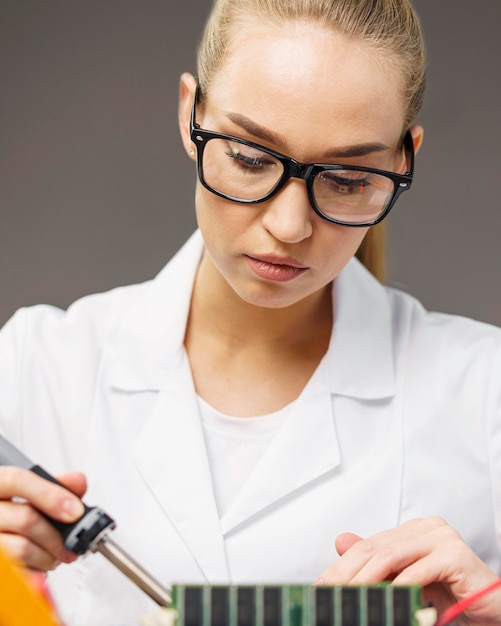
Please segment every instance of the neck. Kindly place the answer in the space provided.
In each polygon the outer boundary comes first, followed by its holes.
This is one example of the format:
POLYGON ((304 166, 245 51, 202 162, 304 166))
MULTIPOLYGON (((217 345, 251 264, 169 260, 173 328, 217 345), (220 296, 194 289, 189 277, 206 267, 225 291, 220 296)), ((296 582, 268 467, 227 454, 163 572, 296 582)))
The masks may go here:
POLYGON ((244 301, 231 287, 205 253, 196 276, 193 293, 187 335, 196 328, 197 332, 207 333, 230 346, 267 346, 271 349, 283 349, 314 343, 322 342, 326 349, 332 325, 332 307, 331 284, 290 306, 279 308, 259 306, 244 301))
POLYGON ((281 308, 251 305, 235 293, 206 254, 200 265, 195 282, 185 339, 185 346, 197 391, 207 402, 227 414, 240 416, 261 415, 277 410, 297 398, 311 377, 328 348, 332 325, 331 291, 329 286, 288 307, 281 308))

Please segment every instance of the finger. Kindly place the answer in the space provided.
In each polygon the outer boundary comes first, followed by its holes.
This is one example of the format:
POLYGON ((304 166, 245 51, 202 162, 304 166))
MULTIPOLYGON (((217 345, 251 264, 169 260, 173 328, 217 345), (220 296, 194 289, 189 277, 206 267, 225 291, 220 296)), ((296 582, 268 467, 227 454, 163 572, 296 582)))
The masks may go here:
MULTIPOLYGON (((0 470, 0 499, 22 498, 29 502, 35 507, 49 516, 63 522, 72 522, 79 518, 85 511, 81 500, 65 488, 40 477, 33 472, 15 467, 3 466, 0 470)), ((73 479, 69 480, 73 483, 77 481, 73 479)))
POLYGON ((404 566, 417 556, 418 546, 413 543, 416 539, 446 525, 440 518, 428 518, 424 520, 419 519, 406 522, 400 526, 352 543, 349 549, 334 563, 320 575, 324 582, 331 584, 368 584, 388 580, 404 566))
POLYGON ((85 475, 82 472, 72 471, 57 475, 56 479, 66 487, 70 491, 76 495, 80 498, 84 496, 87 490, 87 483, 85 475))
MULTIPOLYGON (((335 549, 341 557, 355 543, 362 540, 360 536, 353 533, 341 533, 335 540, 335 549)), ((325 570, 314 582, 315 585, 323 585, 328 583, 326 582, 331 582, 332 578, 336 576, 333 566, 325 570)))
MULTIPOLYGON (((445 580, 442 565, 450 561, 448 557, 444 559, 437 558, 436 553, 452 543, 458 542, 459 538, 458 533, 439 518, 430 518, 425 520, 414 520, 397 528, 375 537, 375 541, 369 546, 372 552, 349 582, 353 584, 365 584, 393 579, 411 565, 417 563, 431 554, 435 554, 435 559, 440 570, 440 577, 433 580, 445 580)), ((417 579, 412 582, 424 584, 417 579)), ((448 553, 446 548, 444 556, 448 553)))
MULTIPOLYGON (((446 524, 441 518, 435 517, 422 520, 413 520, 399 527, 376 536, 369 547, 372 551, 369 557, 362 563, 357 572, 349 581, 353 584, 364 584, 393 579, 402 581, 402 577, 407 571, 408 584, 425 584, 439 580, 448 583, 454 583, 455 570, 462 569, 463 558, 458 559, 456 555, 465 555, 469 552, 473 554, 455 529, 446 524), (427 579, 421 577, 427 571, 427 579)), ((357 545, 352 550, 356 551, 357 545)))
POLYGON ((355 543, 362 540, 362 537, 352 533, 342 533, 336 538, 335 542, 335 546, 336 550, 340 556, 342 555, 355 543))
POLYGON ((447 551, 442 554, 431 555, 408 567, 395 579, 395 583, 400 585, 419 584, 423 586, 423 601, 433 606, 441 616, 444 611, 450 612, 454 606, 459 610, 459 605, 465 603, 461 611, 465 611, 464 616, 470 623, 489 624, 498 623, 499 613, 498 608, 501 604, 501 590, 497 591, 497 597, 491 592, 483 596, 482 590, 492 587, 499 579, 464 543, 464 549, 458 548, 452 553, 447 551), (440 563, 449 564, 444 567, 440 567, 440 563), (437 584, 437 580, 443 581, 437 584), (459 560, 455 562, 456 556, 459 560))
POLYGON ((336 547, 341 557, 322 572, 316 582, 318 584, 349 584, 374 556, 378 550, 378 546, 381 542, 381 538, 377 535, 366 539, 361 539, 357 541, 350 541, 350 535, 346 534, 340 540, 336 540, 336 547))
POLYGON ((0 536, 0 545, 2 549, 14 559, 24 566, 33 570, 42 571, 49 571, 54 569, 59 565, 60 561, 51 554, 21 535, 2 533, 0 536))
MULTIPOLYGON (((64 548, 63 540, 60 534, 47 519, 30 505, 8 501, 0 502, 0 531, 5 538, 4 542, 11 543, 11 537, 17 535, 34 544, 58 561, 70 562, 76 559, 75 555, 64 548)), ((17 553, 13 556, 20 557, 25 562, 24 556, 17 553)))
POLYGON ((431 552, 422 558, 412 563, 402 570, 395 579, 395 584, 407 585, 418 584, 425 586, 430 585, 436 581, 440 581, 448 584, 455 599, 460 600, 470 595, 493 581, 496 577, 492 571, 458 536, 455 541, 447 541, 444 533, 441 538, 441 542, 439 548, 431 552))
POLYGON ((55 569, 60 563, 56 558, 35 544, 31 543, 27 538, 19 535, 2 533, 0 536, 0 545, 2 549, 14 559, 25 567, 37 571, 49 571, 55 569))

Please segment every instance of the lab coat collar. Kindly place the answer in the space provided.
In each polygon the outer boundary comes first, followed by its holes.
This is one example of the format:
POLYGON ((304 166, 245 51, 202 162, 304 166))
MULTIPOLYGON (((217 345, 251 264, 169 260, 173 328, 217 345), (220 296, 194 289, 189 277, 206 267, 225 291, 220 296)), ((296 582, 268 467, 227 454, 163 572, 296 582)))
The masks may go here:
POLYGON ((331 393, 363 399, 383 399, 395 395, 395 386, 393 322, 388 292, 357 259, 353 258, 335 280, 334 295, 335 323, 327 356, 329 360, 331 388, 331 393))
MULTIPOLYGON (((142 295, 129 310, 116 330, 108 347, 111 354, 110 381, 115 388, 131 391, 157 390, 166 384, 167 372, 183 351, 183 344, 194 278, 203 250, 203 240, 198 229, 154 280, 149 283, 142 295)), ((363 399, 379 399, 393 396, 395 389, 395 379, 393 355, 392 316, 387 291, 354 257, 336 279, 333 294, 335 310, 335 323, 327 358, 329 371, 328 384, 331 393, 363 399)))
POLYGON ((126 311, 123 320, 114 331, 108 346, 110 360, 109 379, 113 387, 127 391, 160 390, 167 381, 167 374, 173 363, 178 362, 181 356, 195 275, 203 252, 203 243, 201 233, 197 230, 157 276, 143 287, 140 298, 126 311))

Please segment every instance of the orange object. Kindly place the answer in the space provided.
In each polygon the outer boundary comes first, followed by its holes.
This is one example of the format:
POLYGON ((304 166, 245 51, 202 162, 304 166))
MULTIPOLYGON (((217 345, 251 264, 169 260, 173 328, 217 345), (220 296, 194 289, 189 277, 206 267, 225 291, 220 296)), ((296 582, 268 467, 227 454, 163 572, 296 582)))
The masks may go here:
POLYGON ((0 626, 62 626, 56 615, 44 588, 37 583, 31 582, 28 574, 23 571, 23 567, 8 557, 5 553, 0 551, 0 626))

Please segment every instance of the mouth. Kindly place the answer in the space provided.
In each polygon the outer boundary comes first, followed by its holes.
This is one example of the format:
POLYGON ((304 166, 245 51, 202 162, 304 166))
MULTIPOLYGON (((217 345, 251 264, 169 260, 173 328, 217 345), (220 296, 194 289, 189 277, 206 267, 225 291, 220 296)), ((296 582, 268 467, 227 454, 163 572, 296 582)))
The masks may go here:
POLYGON ((256 256, 244 255, 248 264, 255 274, 262 279, 279 282, 286 282, 294 279, 306 272, 309 268, 292 257, 283 257, 275 255, 264 255, 256 256))

